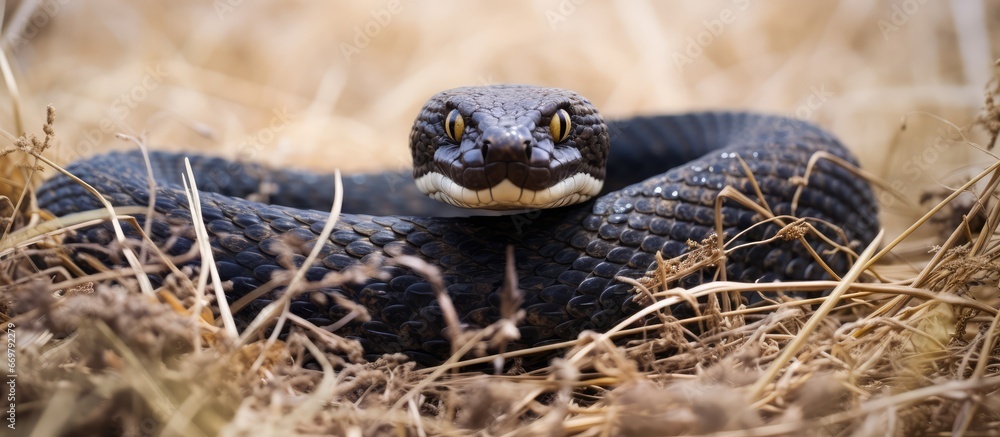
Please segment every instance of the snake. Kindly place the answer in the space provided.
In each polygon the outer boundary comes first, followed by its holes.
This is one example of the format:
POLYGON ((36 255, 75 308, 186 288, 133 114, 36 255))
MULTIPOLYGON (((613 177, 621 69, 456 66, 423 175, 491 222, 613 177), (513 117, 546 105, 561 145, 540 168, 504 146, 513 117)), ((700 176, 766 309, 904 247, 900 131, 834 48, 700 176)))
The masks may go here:
MULTIPOLYGON (((727 248, 725 270, 727 280, 757 282, 828 279, 847 271, 853 258, 850 250, 870 243, 878 227, 878 209, 869 183, 857 173, 858 160, 832 135, 806 120, 736 110, 643 115, 606 121, 589 100, 570 90, 524 85, 491 85, 444 90, 431 97, 416 116, 409 139, 413 170, 354 174, 342 178, 343 208, 328 238, 320 243, 338 179, 333 175, 205 155, 160 151, 114 151, 74 162, 66 170, 95 188, 111 205, 150 207, 149 236, 171 257, 189 253, 197 239, 182 176, 187 158, 198 186, 202 217, 227 301, 234 302, 273 280, 277 273, 304 267, 305 278, 318 284, 329 274, 364 265, 377 266, 378 274, 326 284, 294 297, 289 311, 319 326, 337 326, 337 333, 360 342, 367 360, 399 352, 424 365, 440 363, 454 352, 434 280, 411 264, 390 262, 397 257, 412 256, 434 267, 463 328, 483 328, 502 318, 504 284, 512 274, 521 293, 518 337, 507 346, 512 350, 575 340, 585 331, 605 332, 649 304, 636 293, 634 282, 659 266, 657 260, 683 256, 714 235, 720 219, 727 248), (801 217, 825 237, 782 238, 782 225, 764 216, 801 217), (755 205, 728 199, 716 202, 723 189, 735 190, 755 205), (314 263, 302 266, 317 244, 322 246, 314 263), (349 317, 361 306, 369 317, 349 317), (508 268, 508 247, 513 247, 512 268, 508 268)), ((58 216, 102 208, 102 202, 70 177, 57 174, 37 190, 38 206, 58 216)), ((66 246, 110 266, 123 265, 109 222, 74 231, 66 237, 66 246)), ((234 316, 245 323, 285 292, 279 285, 238 310, 234 316)), ((675 285, 686 288, 717 278, 710 268, 678 279, 675 285)), ((168 271, 146 273, 154 287, 166 286, 168 271)), ((121 221, 129 238, 140 238, 138 230, 121 221)), ((201 261, 188 259, 195 273, 201 261)))

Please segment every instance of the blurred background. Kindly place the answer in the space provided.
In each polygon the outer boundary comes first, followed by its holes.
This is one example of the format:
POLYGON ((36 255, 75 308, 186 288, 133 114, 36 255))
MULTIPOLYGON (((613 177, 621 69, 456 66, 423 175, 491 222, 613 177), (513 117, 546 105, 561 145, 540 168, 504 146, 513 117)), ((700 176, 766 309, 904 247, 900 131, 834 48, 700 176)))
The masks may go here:
MULTIPOLYGON (((37 0, 5 3, 2 36, 19 90, 26 131, 39 133, 46 104, 55 106, 57 145, 48 154, 62 164, 104 150, 136 147, 114 134, 142 135, 151 148, 192 150, 286 166, 353 171, 408 167, 407 137, 412 120, 425 99, 439 90, 458 86, 497 83, 523 83, 571 88, 585 95, 610 118, 639 114, 721 108, 755 109, 810 120, 837 134, 860 158, 864 167, 889 182, 901 199, 881 195, 889 224, 896 218, 908 223, 927 210, 917 205, 923 191, 955 185, 994 159, 958 140, 956 128, 968 127, 980 109, 1000 51, 1000 4, 994 2, 905 0, 824 2, 733 0, 697 2, 604 2, 580 0, 525 2, 413 2, 406 0, 342 2, 210 0, 190 1, 37 0)), ((10 105, 2 105, 3 130, 18 132, 10 105)), ((985 145, 989 136, 973 129, 968 139, 985 145)))

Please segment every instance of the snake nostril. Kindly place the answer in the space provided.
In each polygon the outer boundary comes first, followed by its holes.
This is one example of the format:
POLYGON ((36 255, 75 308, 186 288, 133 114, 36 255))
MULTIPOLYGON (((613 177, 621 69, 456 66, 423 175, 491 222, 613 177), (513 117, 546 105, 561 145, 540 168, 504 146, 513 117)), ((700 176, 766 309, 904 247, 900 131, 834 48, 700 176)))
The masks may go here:
POLYGON ((482 155, 484 159, 487 159, 489 150, 490 142, 489 140, 484 140, 481 145, 481 149, 482 155))
POLYGON ((533 143, 531 140, 527 140, 523 143, 526 156, 529 160, 530 159, 532 155, 532 151, 533 143))

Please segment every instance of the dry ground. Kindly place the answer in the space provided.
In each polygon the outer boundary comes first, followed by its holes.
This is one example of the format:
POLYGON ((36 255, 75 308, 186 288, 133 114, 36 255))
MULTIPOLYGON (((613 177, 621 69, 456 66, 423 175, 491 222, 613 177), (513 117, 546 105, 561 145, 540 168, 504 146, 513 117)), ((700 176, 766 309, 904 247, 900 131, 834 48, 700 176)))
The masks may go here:
POLYGON ((4 82, 0 125, 11 149, 25 132, 50 145, 42 154, 60 165, 104 150, 136 147, 116 134, 142 138, 151 148, 205 151, 280 165, 356 171, 407 167, 406 138, 413 116, 426 98, 438 90, 461 85, 514 82, 571 88, 589 97, 608 117, 709 108, 748 108, 810 119, 837 134, 887 188, 879 191, 886 233, 873 270, 880 277, 868 286, 842 281, 847 298, 813 309, 787 304, 758 324, 738 310, 705 316, 720 327, 670 357, 650 358, 648 343, 623 352, 592 338, 590 355, 578 354, 538 374, 503 376, 414 369, 395 362, 346 366, 319 359, 320 370, 300 368, 300 354, 340 348, 335 339, 313 332, 269 348, 235 340, 191 315, 183 304, 159 304, 133 290, 107 286, 98 278, 69 278, 30 262, 28 254, 53 259, 53 241, 35 242, 24 228, 47 217, 31 214, 30 189, 53 169, 30 173, 21 150, 3 156, 0 183, 10 227, 0 244, 0 290, 5 302, 0 318, 14 324, 16 347, 16 431, 38 435, 94 433, 139 435, 344 434, 642 434, 795 435, 807 432, 837 435, 1000 434, 996 239, 996 158, 986 150, 1000 128, 1000 111, 987 96, 998 94, 995 62, 1000 56, 1000 5, 993 2, 931 2, 923 0, 815 2, 738 0, 710 2, 604 2, 577 0, 501 3, 381 1, 370 2, 120 1, 40 0, 5 3, 3 24, 4 82), (934 221, 925 213, 976 175, 984 179, 941 207, 934 221), (44 132, 47 104, 55 108, 56 121, 44 132))

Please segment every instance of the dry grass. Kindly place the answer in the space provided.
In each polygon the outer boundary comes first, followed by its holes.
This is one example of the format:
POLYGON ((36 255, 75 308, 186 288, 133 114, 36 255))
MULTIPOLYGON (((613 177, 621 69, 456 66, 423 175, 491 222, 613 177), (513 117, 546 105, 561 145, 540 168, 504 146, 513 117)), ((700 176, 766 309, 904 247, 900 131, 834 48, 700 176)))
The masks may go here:
MULTIPOLYGON (((17 431, 53 434, 205 435, 350 434, 533 434, 832 435, 1000 434, 998 252, 997 158, 988 150, 1000 130, 994 60, 1000 57, 1000 11, 995 3, 898 1, 829 3, 730 1, 711 4, 606 3, 561 1, 505 5, 295 2, 277 3, 30 0, 6 3, 1 64, 7 105, 0 106, 0 126, 9 146, 43 151, 47 164, 18 150, 0 159, 5 231, 0 246, 1 319, 16 325, 17 431), (584 93, 609 116, 706 108, 749 108, 809 118, 836 133, 888 187, 878 192, 885 229, 881 247, 861 253, 853 274, 839 282, 780 284, 783 291, 835 289, 834 298, 799 301, 776 297, 769 307, 748 309, 729 305, 728 293, 746 286, 719 281, 688 291, 720 304, 681 322, 663 313, 656 338, 616 347, 613 337, 642 333, 635 328, 590 335, 574 343, 571 352, 542 371, 497 376, 453 371, 453 364, 420 370, 391 356, 373 364, 349 364, 339 356, 358 357, 358 347, 293 317, 277 303, 265 316, 297 327, 285 342, 254 335, 236 336, 203 307, 211 301, 211 277, 156 290, 131 278, 145 257, 159 258, 153 247, 137 247, 133 267, 84 277, 59 258, 59 245, 45 237, 113 215, 124 217, 142 211, 107 211, 50 222, 32 210, 31 188, 55 166, 110 148, 209 149, 222 155, 285 165, 354 171, 407 166, 406 138, 413 116, 426 97, 443 88, 496 81, 562 86, 584 93), (693 323, 705 329, 695 341, 683 333, 693 323), (354 39, 367 27, 375 34, 368 42, 354 39), (59 111, 54 124, 44 108, 50 104, 59 111)), ((670 272, 719 259, 721 241, 704 245, 699 259, 665 261, 663 274, 642 283, 658 309, 685 298, 674 290, 656 288, 670 272)), ((493 332, 463 333, 475 339, 501 336, 510 326, 497 326, 493 332)), ((805 231, 793 218, 784 218, 791 234, 805 231)))

